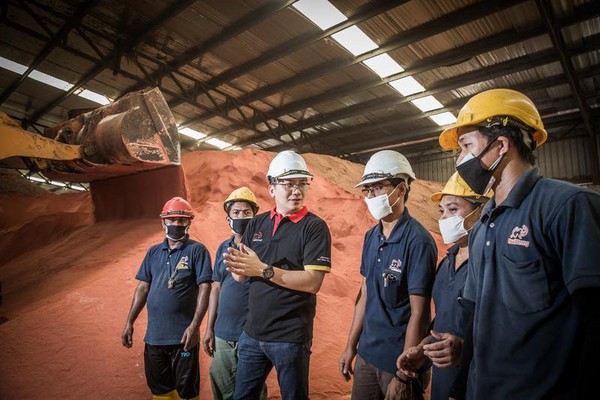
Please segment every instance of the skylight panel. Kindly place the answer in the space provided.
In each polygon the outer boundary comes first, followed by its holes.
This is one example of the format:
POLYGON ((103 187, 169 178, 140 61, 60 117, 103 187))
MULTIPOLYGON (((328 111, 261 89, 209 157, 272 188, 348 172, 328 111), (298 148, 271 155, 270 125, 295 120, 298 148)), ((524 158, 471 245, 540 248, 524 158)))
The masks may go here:
POLYGON ((431 96, 428 96, 414 100, 411 101, 412 105, 413 104, 423 112, 425 112, 433 110, 440 108, 444 107, 443 106, 435 97, 431 96))
POLYGON ((294 3, 293 6, 295 8, 323 30, 325 30, 346 20, 348 18, 327 0, 301 0, 294 3))
POLYGON ((361 30, 356 26, 352 26, 332 35, 332 38, 338 42, 342 46, 355 56, 357 56, 366 52, 378 48, 377 44, 373 41, 361 30))
POLYGON ((433 120, 434 122, 440 126, 448 125, 454 123, 458 120, 457 119, 452 113, 448 112, 444 112, 444 113, 437 114, 429 116, 429 118, 433 120))
POLYGON ((382 78, 405 71, 402 67, 386 53, 370 58, 362 62, 366 65, 382 78))
POLYGON ((417 93, 424 92, 425 88, 411 76, 392 81, 389 84, 404 96, 408 96, 417 93))

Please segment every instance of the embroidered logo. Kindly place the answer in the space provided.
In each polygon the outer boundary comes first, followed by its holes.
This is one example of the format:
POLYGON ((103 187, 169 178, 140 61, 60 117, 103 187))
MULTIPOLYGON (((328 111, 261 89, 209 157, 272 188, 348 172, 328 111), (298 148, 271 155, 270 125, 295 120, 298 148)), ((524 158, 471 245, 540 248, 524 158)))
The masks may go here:
POLYGON ((319 256, 317 260, 317 261, 326 263, 330 263, 330 258, 325 256, 319 256))
POLYGON ((181 257, 181 258, 176 266, 176 270, 188 270, 190 269, 188 263, 189 265, 189 258, 190 257, 186 256, 181 257))
POLYGON ((402 261, 398 259, 393 259, 389 267, 389 269, 394 271, 401 272, 402 270, 402 261))
POLYGON ((252 241, 255 242, 260 242, 264 239, 263 238, 262 232, 256 232, 253 236, 252 241))
POLYGON ((525 247, 529 247, 531 241, 526 240, 522 240, 528 235, 529 229, 524 223, 521 227, 517 226, 513 229, 510 236, 507 241, 508 244, 521 246, 525 247))

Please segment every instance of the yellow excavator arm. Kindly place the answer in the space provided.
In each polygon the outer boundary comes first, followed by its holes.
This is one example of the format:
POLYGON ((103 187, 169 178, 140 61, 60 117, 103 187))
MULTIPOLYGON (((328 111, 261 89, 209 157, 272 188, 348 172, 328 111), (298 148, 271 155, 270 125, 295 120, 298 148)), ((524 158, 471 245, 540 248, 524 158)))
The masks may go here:
POLYGON ((161 92, 156 88, 146 91, 133 92, 110 104, 77 116, 54 127, 46 129, 42 135, 23 130, 4 113, 0 113, 0 167, 25 168, 41 172, 49 178, 73 182, 89 182, 167 166, 180 164, 180 151, 179 138, 175 121, 161 92))

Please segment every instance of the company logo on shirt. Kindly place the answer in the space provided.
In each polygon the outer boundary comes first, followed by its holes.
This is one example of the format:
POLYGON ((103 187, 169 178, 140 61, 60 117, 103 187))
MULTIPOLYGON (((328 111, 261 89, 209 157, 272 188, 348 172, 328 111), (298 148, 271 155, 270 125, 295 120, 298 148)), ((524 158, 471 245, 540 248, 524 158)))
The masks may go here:
POLYGON ((513 229, 510 236, 506 242, 511 245, 516 245, 525 247, 529 247, 530 241, 526 240, 522 240, 529 234, 529 229, 524 223, 521 227, 517 226, 513 229))
POLYGON ((188 270, 190 269, 188 263, 189 265, 189 257, 187 256, 183 256, 179 261, 177 265, 176 266, 176 270, 188 270))
POLYGON ((394 271, 401 272, 402 270, 402 261, 398 259, 393 259, 389 267, 389 269, 394 271))
POLYGON ((317 260, 319 262, 330 263, 330 258, 325 256, 319 256, 317 260))
POLYGON ((257 232, 253 235, 252 242, 260 242, 264 239, 263 238, 262 232, 257 232))

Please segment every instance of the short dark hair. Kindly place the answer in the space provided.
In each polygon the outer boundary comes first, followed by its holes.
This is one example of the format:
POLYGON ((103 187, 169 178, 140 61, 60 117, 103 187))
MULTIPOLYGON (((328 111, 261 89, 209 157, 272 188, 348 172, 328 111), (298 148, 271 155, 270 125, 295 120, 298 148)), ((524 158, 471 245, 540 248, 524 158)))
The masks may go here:
POLYGON ((402 178, 396 177, 395 178, 389 179, 391 186, 392 184, 395 188, 396 187, 402 183, 404 182, 406 185, 407 190, 406 190, 404 198, 404 202, 406 203, 408 199, 410 189, 409 182, 402 178))
MULTIPOLYGON (((504 136, 510 139, 517 150, 520 157, 525 161, 532 165, 535 165, 536 158, 532 149, 527 145, 523 139, 523 135, 530 133, 523 132, 520 128, 513 126, 491 125, 493 126, 479 127, 478 130, 482 135, 488 139, 488 143, 500 136, 504 136)), ((536 144, 535 143, 532 139, 532 144, 536 144)))
POLYGON ((232 208, 233 204, 239 202, 243 202, 249 204, 252 210, 254 215, 256 215, 258 208, 256 205, 249 201, 243 200, 239 200, 233 199, 235 200, 228 201, 225 206, 226 212, 228 216, 229 216, 231 208, 232 208))

